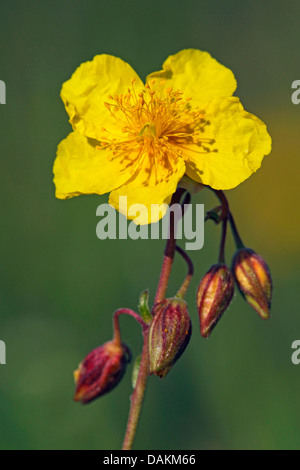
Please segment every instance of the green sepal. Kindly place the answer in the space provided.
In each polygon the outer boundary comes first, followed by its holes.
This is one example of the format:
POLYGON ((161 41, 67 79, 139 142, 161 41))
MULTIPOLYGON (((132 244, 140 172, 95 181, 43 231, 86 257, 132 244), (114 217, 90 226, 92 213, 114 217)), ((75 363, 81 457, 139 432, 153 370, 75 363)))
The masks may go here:
POLYGON ((135 359, 133 367, 131 381, 133 390, 135 388, 138 376, 140 366, 141 358, 141 354, 135 359))
POLYGON ((149 292, 150 291, 146 290, 141 293, 139 300, 139 311, 142 318, 147 324, 150 324, 152 320, 151 312, 150 311, 148 302, 149 296, 149 292))
POLYGON ((206 212, 205 221, 208 220, 212 220, 217 224, 219 224, 223 219, 223 211, 222 206, 217 206, 211 210, 206 212))

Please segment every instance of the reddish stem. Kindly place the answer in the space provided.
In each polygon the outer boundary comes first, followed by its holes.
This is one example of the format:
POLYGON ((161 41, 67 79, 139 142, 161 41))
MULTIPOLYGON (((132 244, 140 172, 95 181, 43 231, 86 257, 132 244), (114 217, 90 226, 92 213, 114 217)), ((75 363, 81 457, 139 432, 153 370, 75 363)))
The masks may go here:
MULTIPOLYGON (((166 245, 164 255, 162 267, 159 281, 154 301, 154 305, 161 301, 165 298, 167 288, 172 267, 175 253, 176 242, 175 235, 175 230, 176 230, 174 218, 174 212, 170 211, 170 223, 169 238, 166 245)), ((173 196, 171 201, 170 208, 171 208, 173 204, 178 203, 185 191, 185 189, 179 188, 173 196)))
MULTIPOLYGON (((149 326, 134 312, 128 309, 121 309, 120 313, 128 313, 141 323, 143 328, 144 342, 137 380, 134 390, 131 396, 131 404, 126 432, 123 444, 122 450, 130 450, 132 447, 138 424, 149 374, 148 340, 149 326)), ((175 233, 174 213, 171 211, 170 222, 170 235, 166 245, 161 272, 154 303, 156 303, 164 299, 170 275, 174 257, 176 244, 175 233)), ((180 198, 184 193, 186 189, 178 189, 172 198, 171 205, 179 202, 180 198)), ((115 315, 114 321, 116 321, 118 328, 117 318, 119 314, 115 315)))
POLYGON ((176 244, 176 249, 180 254, 186 262, 188 267, 188 273, 185 279, 175 297, 179 297, 184 298, 184 294, 185 295, 194 273, 194 267, 191 259, 183 249, 177 245, 176 244))
POLYGON ((130 450, 132 447, 136 433, 143 402, 145 392, 149 373, 148 345, 148 332, 149 328, 147 325, 144 331, 144 342, 140 365, 137 380, 136 385, 130 399, 131 403, 130 411, 128 420, 126 432, 122 448, 122 450, 130 450))
POLYGON ((113 319, 114 338, 113 339, 116 343, 121 345, 121 338, 119 322, 119 316, 122 314, 126 314, 131 316, 139 323, 140 323, 144 331, 147 326, 147 325, 143 320, 136 312, 131 309, 127 308, 121 308, 114 312, 113 319))

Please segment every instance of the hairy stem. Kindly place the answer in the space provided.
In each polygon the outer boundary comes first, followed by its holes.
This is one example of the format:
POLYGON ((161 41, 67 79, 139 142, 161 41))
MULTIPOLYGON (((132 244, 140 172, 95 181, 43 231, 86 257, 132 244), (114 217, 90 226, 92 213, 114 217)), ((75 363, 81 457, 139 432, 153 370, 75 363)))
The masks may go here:
MULTIPOLYGON (((162 267, 159 281, 155 297, 154 304, 163 300, 165 296, 173 263, 175 251, 176 243, 175 232, 176 230, 174 216, 174 214, 171 210, 170 215, 170 223, 169 238, 166 245, 164 255, 162 267)), ((185 191, 186 190, 181 188, 177 190, 173 196, 170 206, 171 209, 173 204, 178 203, 185 191)))
POLYGON ((194 271, 194 267, 192 262, 190 258, 187 254, 182 248, 177 245, 176 244, 176 249, 181 255, 186 262, 188 267, 188 273, 185 279, 175 297, 179 297, 183 298, 186 293, 188 287, 192 278, 194 271))
MULTIPOLYGON (((148 338, 150 325, 144 322, 141 317, 136 318, 136 313, 131 311, 131 315, 135 317, 143 326, 143 333, 144 339, 143 348, 136 385, 131 396, 131 404, 124 441, 123 443, 122 450, 130 450, 132 447, 136 433, 142 407, 149 374, 148 340, 148 338)), ((169 238, 166 245, 162 267, 157 289, 155 297, 154 304, 164 299, 166 292, 174 258, 176 244, 175 233, 176 230, 173 211, 170 214, 170 223, 169 238)), ((172 198, 171 205, 179 202, 181 197, 187 191, 184 189, 178 189, 172 198)), ((189 197, 187 197, 184 202, 189 201, 189 197)), ((125 309, 121 309, 125 313, 130 313, 124 311, 125 309)))
POLYGON ((121 308, 114 312, 113 319, 113 323, 114 335, 113 340, 117 343, 121 345, 121 336, 119 322, 119 316, 122 314, 126 314, 133 317, 137 322, 141 324, 143 331, 147 326, 147 325, 139 315, 139 314, 132 310, 133 309, 125 308, 121 308))
POLYGON ((133 392, 131 396, 131 404, 127 427, 123 444, 122 450, 130 450, 132 447, 136 433, 143 402, 145 392, 149 373, 148 346, 148 332, 149 328, 147 325, 144 331, 144 342, 140 365, 137 380, 136 385, 133 392))

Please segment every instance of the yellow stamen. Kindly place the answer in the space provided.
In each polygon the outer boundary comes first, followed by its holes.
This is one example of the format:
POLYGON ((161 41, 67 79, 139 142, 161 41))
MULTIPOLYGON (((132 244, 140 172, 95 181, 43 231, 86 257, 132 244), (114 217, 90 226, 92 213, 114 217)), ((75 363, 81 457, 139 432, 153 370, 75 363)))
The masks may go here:
POLYGON ((203 134, 210 123, 205 117, 205 111, 191 107, 191 97, 185 98, 180 90, 175 91, 171 88, 164 88, 165 81, 156 84, 155 80, 146 84, 144 89, 137 94, 134 85, 136 80, 132 80, 131 86, 126 93, 107 98, 111 101, 104 104, 112 116, 117 120, 124 137, 114 136, 106 130, 101 141, 101 148, 110 148, 114 159, 120 157, 129 161, 129 165, 141 163, 147 155, 155 169, 159 164, 172 171, 172 163, 179 158, 185 158, 185 150, 192 150, 196 152, 205 153, 216 151, 210 147, 215 143, 213 139, 203 138, 203 134))

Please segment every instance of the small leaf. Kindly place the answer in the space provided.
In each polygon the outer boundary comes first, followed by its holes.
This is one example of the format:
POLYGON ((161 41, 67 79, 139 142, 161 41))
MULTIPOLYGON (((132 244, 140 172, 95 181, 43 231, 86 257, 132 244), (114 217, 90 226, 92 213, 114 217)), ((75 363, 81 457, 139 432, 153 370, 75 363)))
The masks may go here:
POLYGON ((138 376, 141 359, 141 355, 139 355, 135 360, 133 367, 131 382, 132 382, 132 388, 135 388, 138 376))
POLYGON ((218 224, 223 221, 224 216, 222 206, 218 206, 213 209, 209 211, 206 212, 206 215, 205 220, 209 220, 209 219, 213 220, 216 224, 218 224))
POLYGON ((149 296, 149 292, 150 291, 146 290, 140 295, 139 302, 139 311, 142 318, 147 324, 151 323, 152 319, 152 318, 148 303, 149 296))

